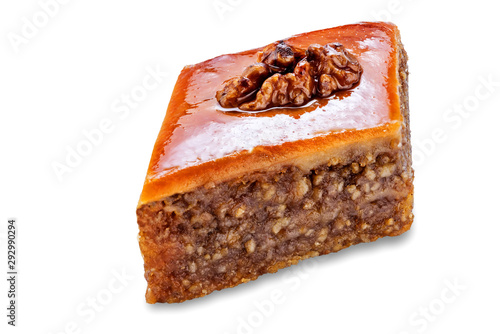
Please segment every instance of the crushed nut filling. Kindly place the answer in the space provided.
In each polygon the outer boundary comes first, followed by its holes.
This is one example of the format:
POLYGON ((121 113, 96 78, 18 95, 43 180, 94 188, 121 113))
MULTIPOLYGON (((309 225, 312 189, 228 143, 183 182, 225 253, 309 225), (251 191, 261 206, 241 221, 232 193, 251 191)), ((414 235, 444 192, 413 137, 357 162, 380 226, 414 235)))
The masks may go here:
POLYGON ((321 97, 327 97, 339 90, 349 89, 360 80, 362 69, 356 58, 339 43, 331 43, 323 46, 316 44, 312 44, 305 50, 293 47, 281 41, 266 47, 258 56, 258 62, 251 65, 245 69, 241 76, 228 80, 223 88, 216 93, 216 97, 221 106, 227 108, 238 108, 244 111, 258 111, 273 107, 286 106, 286 105, 299 106, 303 105, 316 96, 321 97))

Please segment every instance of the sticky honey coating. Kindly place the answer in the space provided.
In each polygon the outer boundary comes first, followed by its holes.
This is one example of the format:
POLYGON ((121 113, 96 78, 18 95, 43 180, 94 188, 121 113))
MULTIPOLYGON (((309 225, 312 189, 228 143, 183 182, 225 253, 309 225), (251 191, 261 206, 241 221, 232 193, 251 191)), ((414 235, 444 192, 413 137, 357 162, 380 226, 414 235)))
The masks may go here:
MULTIPOLYGON (((337 40, 356 57, 364 70, 359 84, 350 89, 337 92, 326 98, 316 99, 298 108, 282 107, 264 111, 258 114, 233 112, 220 106, 214 93, 221 89, 227 81, 241 74, 243 69, 254 63, 263 48, 218 57, 199 64, 188 66, 181 72, 170 101, 167 113, 154 148, 139 205, 182 191, 193 189, 209 181, 206 174, 218 180, 229 179, 245 173, 250 169, 268 168, 272 164, 279 164, 286 161, 315 155, 317 151, 329 151, 348 142, 369 140, 400 130, 396 123, 401 121, 398 91, 397 62, 397 51, 395 47, 399 41, 399 34, 395 25, 382 23, 364 23, 316 31, 295 36, 286 40, 287 44, 303 50, 313 44, 325 45, 337 40)), ((315 160, 309 168, 321 162, 315 160)))

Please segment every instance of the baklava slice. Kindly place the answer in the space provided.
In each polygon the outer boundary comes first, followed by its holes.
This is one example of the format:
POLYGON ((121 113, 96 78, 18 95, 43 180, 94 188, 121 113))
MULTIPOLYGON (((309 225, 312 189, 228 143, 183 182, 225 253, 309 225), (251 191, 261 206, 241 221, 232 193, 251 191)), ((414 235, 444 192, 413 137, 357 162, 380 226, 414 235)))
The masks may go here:
POLYGON ((155 145, 137 211, 140 247, 144 260, 147 303, 180 302, 209 294, 214 291, 244 283, 311 257, 331 253, 361 242, 369 242, 385 236, 397 236, 409 229, 413 220, 413 178, 409 125, 407 57, 396 26, 389 23, 360 23, 300 34, 258 49, 220 56, 195 65, 186 66, 179 75, 164 121, 155 145))

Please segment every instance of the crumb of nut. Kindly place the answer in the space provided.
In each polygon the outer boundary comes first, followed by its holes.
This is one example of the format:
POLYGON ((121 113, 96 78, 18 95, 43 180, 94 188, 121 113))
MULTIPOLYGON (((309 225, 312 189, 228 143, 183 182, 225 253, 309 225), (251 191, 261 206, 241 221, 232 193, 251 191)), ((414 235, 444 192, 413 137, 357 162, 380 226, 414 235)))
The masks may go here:
POLYGON ((395 164, 391 163, 393 164, 386 164, 381 167, 379 173, 381 178, 382 177, 387 177, 393 174, 395 170, 395 164))
POLYGON ((308 179, 304 177, 305 178, 301 178, 299 182, 297 182, 297 186, 295 188, 295 193, 296 197, 301 198, 308 192, 310 188, 308 179))
POLYGON ((286 217, 284 217, 282 218, 276 219, 272 228, 272 231, 274 234, 278 234, 281 230, 283 228, 287 226, 290 222, 290 218, 286 217))
POLYGON ((197 248, 197 254, 200 255, 203 253, 204 249, 204 248, 200 246, 200 247, 197 248))
POLYGON ((187 287, 188 286, 192 283, 188 280, 186 279, 184 279, 183 281, 182 279, 182 284, 187 287))
POLYGON ((370 242, 371 240, 369 235, 365 234, 361 234, 360 237, 361 241, 364 242, 370 242))
POLYGON ((308 252, 305 256, 305 258, 309 258, 318 256, 319 254, 319 252, 315 251, 312 251, 308 252))
POLYGON ((353 194, 356 190, 356 186, 354 185, 350 185, 346 187, 346 191, 350 193, 351 194, 353 194))
POLYGON ((314 230, 313 229, 309 229, 305 234, 306 237, 308 237, 314 233, 314 230))
POLYGON ((392 218, 388 219, 387 219, 385 223, 385 225, 390 226, 394 224, 394 219, 392 218))
POLYGON ((221 204, 216 210, 216 212, 215 212, 218 218, 221 219, 225 218, 227 212, 229 208, 227 204, 225 203, 223 204, 221 204))
POLYGON ((372 153, 369 153, 365 156, 366 164, 370 164, 374 162, 375 162, 375 158, 372 153))
POLYGON ((318 186, 322 181, 324 178, 325 174, 324 170, 313 176, 313 184, 314 186, 318 186))
POLYGON ((321 243, 325 241, 328 235, 328 228, 323 228, 319 233, 317 240, 317 241, 321 243))
POLYGON ((338 209, 328 210, 324 210, 324 211, 321 215, 321 222, 324 223, 328 223, 335 220, 337 217, 340 211, 340 209, 336 208, 338 209))
POLYGON ((340 163, 340 159, 336 157, 333 157, 329 160, 328 165, 330 166, 334 166, 340 163))
POLYGON ((198 215, 194 215, 191 219, 191 223, 193 224, 202 223, 200 224, 205 224, 213 220, 214 218, 211 214, 207 212, 203 212, 202 214, 198 215))
POLYGON ((242 278, 241 281, 242 283, 246 283, 250 281, 250 279, 244 278, 242 278))
POLYGON ((264 200, 268 200, 272 199, 276 192, 276 188, 275 187, 271 185, 265 190, 263 198, 264 200))
POLYGON ((244 205, 240 205, 242 206, 239 206, 234 215, 236 218, 240 218, 244 215, 246 207, 244 205))
POLYGON ((304 202, 303 209, 305 210, 309 210, 313 208, 314 206, 314 201, 310 199, 308 199, 304 202))
POLYGON ((356 163, 352 163, 351 166, 351 168, 352 172, 356 174, 357 172, 358 174, 360 170, 360 166, 359 164, 355 162, 356 163))
POLYGON ((323 193, 323 190, 318 188, 316 188, 313 190, 313 194, 312 196, 315 201, 319 201, 322 197, 323 193))
POLYGON ((368 228, 370 226, 366 223, 362 223, 361 225, 361 229, 364 230, 368 228))
POLYGON ((364 173, 363 173, 366 178, 371 181, 375 180, 376 176, 376 174, 373 170, 369 168, 365 168, 364 173))
POLYGON ((254 252, 256 247, 256 244, 254 239, 249 239, 245 244, 245 248, 248 254, 250 254, 254 252))
POLYGON ((380 183, 376 183, 371 187, 371 191, 377 191, 381 186, 381 184, 380 183))
POLYGON ((275 212, 273 216, 277 218, 282 218, 284 216, 287 206, 283 204, 279 204, 275 209, 275 212))
POLYGON ((390 157, 386 155, 380 155, 382 156, 378 156, 376 160, 377 160, 377 164, 380 165, 384 165, 390 162, 390 157))
POLYGON ((194 248, 191 244, 187 244, 185 247, 185 250, 187 254, 193 254, 194 252, 194 248))
POLYGON ((352 194, 351 199, 354 200, 355 200, 361 196, 361 191, 356 189, 352 194))
POLYGON ((237 231, 233 230, 230 230, 227 236, 227 238, 228 244, 232 246, 233 245, 237 243, 240 238, 239 232, 238 234, 237 231))
POLYGON ((334 226, 334 229, 339 230, 343 229, 345 226, 345 222, 341 219, 336 219, 333 226, 334 226))
POLYGON ((192 285, 188 290, 188 291, 193 293, 197 292, 201 290, 201 285, 200 283, 196 283, 192 285))
POLYGON ((342 181, 339 183, 338 184, 337 188, 338 192, 341 192, 342 191, 344 186, 344 182, 342 181))
POLYGON ((351 170, 348 168, 343 168, 340 172, 340 176, 345 179, 346 178, 350 176, 351 174, 351 170))
POLYGON ((196 272, 197 266, 195 262, 191 262, 190 264, 189 262, 189 271, 192 273, 196 272))

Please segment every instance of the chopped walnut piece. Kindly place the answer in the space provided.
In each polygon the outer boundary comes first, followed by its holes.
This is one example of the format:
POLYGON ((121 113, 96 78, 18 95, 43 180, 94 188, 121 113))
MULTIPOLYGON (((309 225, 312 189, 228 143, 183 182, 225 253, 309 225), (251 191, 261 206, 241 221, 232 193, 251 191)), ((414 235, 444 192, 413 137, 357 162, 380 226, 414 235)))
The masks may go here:
POLYGON ((283 106, 290 103, 296 106, 302 105, 312 98, 314 87, 314 79, 312 75, 312 70, 310 64, 304 59, 297 64, 293 73, 288 73, 284 75, 279 73, 273 75, 264 81, 262 87, 257 93, 255 100, 242 104, 239 108, 246 111, 256 111, 265 109, 270 107, 283 106))
POLYGON ((256 244, 254 239, 249 239, 245 244, 245 248, 248 254, 250 254, 254 252, 256 247, 256 244))
POLYGON ((324 46, 313 44, 309 46, 306 52, 308 61, 310 61, 315 73, 315 77, 318 78, 317 93, 319 96, 324 97, 331 95, 334 91, 341 89, 349 89, 359 81, 362 69, 356 58, 345 49, 341 43, 331 43, 324 46))
POLYGON ((314 78, 312 74, 312 69, 310 64, 307 60, 303 60, 298 63, 293 72, 286 75, 288 81, 290 85, 289 91, 290 101, 293 105, 299 106, 304 104, 309 101, 312 97, 314 92, 314 87, 315 83, 314 78))
POLYGON ((240 109, 247 111, 251 111, 262 110, 272 106, 278 106, 288 104, 289 100, 288 91, 288 82, 283 74, 276 73, 269 78, 265 80, 257 94, 255 100, 245 103, 240 106, 240 109))
POLYGON ((252 97, 252 95, 262 84, 269 75, 270 71, 267 65, 262 63, 256 63, 247 67, 244 71, 241 76, 232 79, 228 81, 222 90, 217 91, 216 97, 222 107, 228 108, 235 107, 252 97))
POLYGON ((297 62, 304 58, 305 58, 305 50, 295 48, 287 44, 283 41, 279 41, 268 46, 261 52, 259 54, 258 58, 258 62, 262 62, 269 66, 271 72, 276 73, 291 72, 295 66, 297 62))

